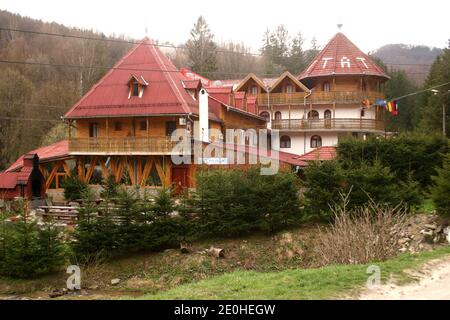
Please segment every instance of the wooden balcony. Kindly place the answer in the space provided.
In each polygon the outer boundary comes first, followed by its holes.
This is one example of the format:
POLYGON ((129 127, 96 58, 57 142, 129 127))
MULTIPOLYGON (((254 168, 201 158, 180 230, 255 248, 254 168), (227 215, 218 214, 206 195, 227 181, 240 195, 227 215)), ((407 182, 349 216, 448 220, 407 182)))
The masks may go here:
MULTIPOLYGON (((373 102, 378 99, 384 99, 384 94, 380 92, 362 91, 353 92, 351 91, 339 91, 325 92, 317 91, 319 92, 314 92, 306 98, 306 104, 330 104, 334 103, 341 104, 350 104, 361 103, 363 100, 368 99, 373 102)), ((259 94, 257 98, 258 105, 261 106, 275 105, 304 104, 307 93, 301 92, 294 93, 279 93, 259 94)))
POLYGON ((366 119, 344 119, 310 119, 306 120, 302 119, 292 119, 272 120, 272 129, 277 129, 283 131, 352 131, 375 132, 384 132, 384 123, 382 120, 366 119))
POLYGON ((304 100, 308 93, 302 92, 296 92, 294 93, 268 93, 258 94, 257 99, 258 106, 277 105, 300 104, 304 104, 304 100))
POLYGON ((177 142, 170 141, 170 137, 124 137, 122 138, 73 138, 69 140, 69 152, 72 154, 90 154, 94 155, 96 154, 103 155, 101 154, 116 155, 125 155, 168 154, 174 153, 172 150, 176 143, 177 142))

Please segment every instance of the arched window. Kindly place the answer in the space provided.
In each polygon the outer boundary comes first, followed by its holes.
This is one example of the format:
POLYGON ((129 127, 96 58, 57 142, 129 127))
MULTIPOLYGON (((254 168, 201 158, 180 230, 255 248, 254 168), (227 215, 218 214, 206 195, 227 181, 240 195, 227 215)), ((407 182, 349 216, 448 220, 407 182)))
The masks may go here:
POLYGON ((280 138, 280 148, 291 148, 291 140, 289 136, 288 136, 285 135, 280 138))
POLYGON ((311 142, 310 144, 311 148, 317 148, 322 146, 322 138, 320 136, 316 135, 315 135, 311 137, 311 142))
POLYGON ((325 110, 324 114, 324 118, 327 119, 331 119, 331 116, 332 114, 330 110, 325 110))
POLYGON ((312 110, 308 112, 308 119, 319 119, 319 115, 318 111, 314 110, 312 110))
POLYGON ((270 121, 270 116, 269 112, 265 111, 263 112, 261 112, 260 115, 262 117, 268 122, 270 121))
POLYGON ((280 111, 277 111, 275 114, 275 120, 281 120, 282 119, 282 115, 280 111))
POLYGON ((323 85, 323 91, 325 92, 329 92, 330 90, 330 83, 328 82, 324 82, 323 85))

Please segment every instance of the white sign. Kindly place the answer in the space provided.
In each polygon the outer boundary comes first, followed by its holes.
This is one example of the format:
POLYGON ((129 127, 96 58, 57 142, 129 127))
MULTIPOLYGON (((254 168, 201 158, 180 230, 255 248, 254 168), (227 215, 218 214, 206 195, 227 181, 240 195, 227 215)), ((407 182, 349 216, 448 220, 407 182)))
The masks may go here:
POLYGON ((209 165, 227 165, 228 163, 228 158, 199 158, 199 159, 198 163, 201 164, 203 163, 209 165))

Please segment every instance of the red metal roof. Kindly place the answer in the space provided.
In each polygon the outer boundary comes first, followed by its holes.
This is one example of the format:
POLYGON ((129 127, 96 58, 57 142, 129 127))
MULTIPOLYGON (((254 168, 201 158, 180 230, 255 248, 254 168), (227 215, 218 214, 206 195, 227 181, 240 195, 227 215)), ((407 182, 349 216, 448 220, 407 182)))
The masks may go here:
POLYGON ((298 80, 314 77, 336 75, 372 75, 385 78, 389 78, 379 66, 375 64, 369 56, 365 54, 359 49, 342 33, 337 33, 311 63, 306 70, 301 73, 298 80))
MULTIPOLYGON (((37 154, 41 163, 52 160, 66 157, 69 155, 68 144, 68 140, 64 140, 59 142, 58 142, 51 145, 39 148, 29 152, 33 154, 37 154)), ((11 165, 5 172, 11 172, 16 171, 22 168, 23 164, 23 155, 16 160, 16 162, 11 165)))
POLYGON ((297 159, 305 162, 310 161, 323 161, 332 160, 336 158, 336 148, 332 146, 324 146, 313 150, 303 155, 300 156, 299 155, 297 159))
MULTIPOLYGON (((291 165, 305 166, 308 164, 302 160, 298 159, 298 155, 285 152, 281 151, 275 152, 277 151, 268 151, 266 157, 275 160, 279 160, 280 162, 287 163, 291 165)), ((253 146, 245 145, 231 144, 223 143, 223 147, 228 150, 233 150, 259 156, 264 156, 264 154, 260 152, 258 148, 253 146)), ((221 144, 217 143, 210 143, 213 145, 221 146, 221 144)))
POLYGON ((134 116, 158 114, 185 114, 189 113, 198 114, 198 102, 185 90, 182 80, 188 80, 170 61, 149 39, 145 38, 125 55, 108 73, 65 114, 66 118, 94 117, 103 116, 134 116), (141 98, 134 96, 129 97, 129 89, 128 82, 133 75, 144 79, 149 84, 145 89, 141 98))
POLYGON ((4 173, 0 173, 0 189, 13 189, 16 187, 18 180, 18 173, 14 172, 2 172, 4 173))

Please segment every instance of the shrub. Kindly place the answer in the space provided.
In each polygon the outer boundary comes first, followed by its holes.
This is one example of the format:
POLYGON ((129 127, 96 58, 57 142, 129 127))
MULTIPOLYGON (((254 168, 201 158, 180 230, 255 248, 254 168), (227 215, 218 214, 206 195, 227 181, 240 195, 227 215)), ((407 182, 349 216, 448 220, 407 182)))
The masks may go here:
POLYGON ((431 198, 435 204, 436 210, 439 214, 446 217, 450 217, 450 153, 447 154, 444 162, 442 168, 436 168, 437 175, 432 177, 433 184, 430 190, 431 198))
POLYGON ((311 162, 304 172, 305 178, 302 182, 302 185, 305 189, 303 196, 303 201, 305 208, 309 215, 328 218, 330 217, 330 204, 339 201, 339 194, 345 187, 345 174, 339 162, 335 161, 327 161, 325 162, 311 162))
POLYGON ((52 224, 44 224, 41 228, 34 222, 30 222, 27 216, 24 204, 20 203, 15 206, 20 209, 15 213, 20 215, 20 219, 15 222, 10 222, 2 221, 2 235, 0 239, 0 274, 3 275, 18 278, 28 278, 58 270, 65 261, 65 248, 59 237, 59 232, 52 224))
POLYGON ((197 190, 194 196, 195 202, 194 206, 200 216, 200 233, 205 234, 232 236, 257 230, 273 231, 298 222, 301 218, 298 199, 298 187, 297 178, 291 173, 282 172, 275 175, 262 176, 256 168, 245 171, 236 169, 234 170, 211 170, 200 172, 197 177, 197 190))
POLYGON ((348 194, 337 207, 333 208, 334 222, 328 229, 319 229, 318 233, 318 242, 314 249, 316 261, 320 266, 332 264, 361 264, 370 262, 375 260, 379 261, 383 261, 397 254, 399 249, 398 241, 401 239, 401 231, 406 227, 405 210, 398 207, 391 207, 383 205, 378 205, 373 202, 348 210, 348 194))
POLYGON ((397 185, 397 180, 388 167, 382 166, 380 162, 375 161, 373 165, 370 165, 363 163, 358 167, 345 170, 346 183, 345 188, 342 192, 347 194, 352 189, 349 201, 349 206, 352 207, 362 206, 371 199, 377 203, 396 205, 398 200, 396 193, 397 185))
POLYGON ((334 217, 332 210, 330 206, 339 201, 341 193, 346 194, 352 190, 348 200, 348 208, 361 206, 371 200, 377 203, 388 204, 394 206, 401 204, 405 206, 409 209, 413 209, 421 203, 422 197, 421 191, 418 183, 410 178, 405 181, 399 181, 388 167, 384 166, 378 161, 374 161, 373 164, 363 163, 349 167, 343 168, 343 165, 337 161, 330 161, 319 163, 311 163, 305 170, 305 180, 301 183, 305 188, 302 200, 306 208, 305 210, 312 216, 330 219, 334 217))
POLYGON ((86 193, 88 189, 89 188, 87 183, 81 181, 77 175, 71 175, 66 178, 63 184, 64 191, 64 195, 65 199, 70 201, 72 200, 81 199, 84 197, 84 193, 86 193))
POLYGON ((412 173, 412 180, 418 181, 422 188, 428 187, 431 183, 431 176, 435 174, 434 168, 442 166, 443 157, 448 151, 448 140, 440 136, 421 135, 408 133, 394 138, 385 139, 381 138, 369 138, 367 141, 350 138, 340 142, 337 148, 339 161, 343 164, 345 168, 357 167, 364 163, 372 164, 376 161, 380 162, 382 166, 389 167, 396 177, 402 181, 406 181, 412 173))

